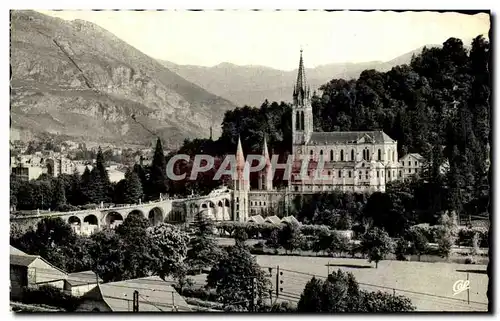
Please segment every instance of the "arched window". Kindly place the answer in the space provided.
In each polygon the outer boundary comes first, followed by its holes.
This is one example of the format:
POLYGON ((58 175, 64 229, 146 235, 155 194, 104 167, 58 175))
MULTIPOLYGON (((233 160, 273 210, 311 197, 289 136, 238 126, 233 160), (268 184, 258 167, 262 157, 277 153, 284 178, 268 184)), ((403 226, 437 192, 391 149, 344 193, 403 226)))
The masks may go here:
POLYGON ((332 149, 330 152, 330 161, 334 161, 334 153, 332 149))
POLYGON ((304 113, 302 110, 301 115, 301 130, 304 130, 304 113))
POLYGON ((300 123, 301 119, 300 118, 300 114, 298 110, 296 113, 296 119, 295 128, 296 130, 300 130, 300 123))
POLYGON ((345 151, 341 150, 340 155, 340 161, 344 161, 344 152, 345 151))
POLYGON ((378 161, 379 161, 383 160, 381 158, 381 151, 382 150, 378 149, 378 161))
POLYGON ((367 150, 363 150, 362 153, 362 159, 365 160, 366 160, 366 155, 365 157, 366 151, 367 150))
POLYGON ((313 156, 313 150, 310 150, 310 156, 313 156))
POLYGON ((392 151, 392 161, 395 161, 395 151, 392 151))
POLYGON ((351 152, 351 160, 354 161, 355 160, 354 157, 354 149, 352 149, 351 152))
POLYGON ((369 161, 370 159, 370 152, 367 148, 366 153, 366 160, 369 161))
POLYGON ((351 171, 349 171, 348 174, 349 178, 351 178, 351 171))
POLYGON ((320 150, 320 159, 324 158, 323 157, 323 150, 320 150))
POLYGON ((341 178, 342 177, 341 173, 341 170, 339 170, 338 173, 338 177, 341 178))

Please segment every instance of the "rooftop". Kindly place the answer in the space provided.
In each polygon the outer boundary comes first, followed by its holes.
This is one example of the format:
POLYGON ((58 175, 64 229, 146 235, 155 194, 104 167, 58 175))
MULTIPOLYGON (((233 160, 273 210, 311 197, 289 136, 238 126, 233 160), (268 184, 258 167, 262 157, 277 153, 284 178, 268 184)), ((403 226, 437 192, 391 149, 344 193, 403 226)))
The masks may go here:
POLYGON ((113 311, 132 311, 133 307, 133 294, 136 289, 139 294, 139 312, 162 312, 173 311, 175 306, 178 311, 190 311, 191 309, 182 296, 180 296, 170 284, 172 282, 167 282, 156 276, 100 284, 95 288, 84 295, 82 298, 97 300, 103 300, 109 307, 113 311))
POLYGON ((396 142, 382 131, 351 131, 349 132, 313 132, 307 144, 310 145, 320 145, 335 144, 358 143, 375 143, 396 142))

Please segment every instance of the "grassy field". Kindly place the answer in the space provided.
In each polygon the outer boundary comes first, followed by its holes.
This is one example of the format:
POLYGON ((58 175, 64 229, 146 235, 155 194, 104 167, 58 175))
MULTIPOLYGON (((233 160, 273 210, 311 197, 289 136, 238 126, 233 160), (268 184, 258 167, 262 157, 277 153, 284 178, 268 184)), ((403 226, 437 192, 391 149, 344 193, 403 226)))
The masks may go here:
POLYGON ((264 268, 273 267, 271 279, 273 283, 273 289, 276 289, 276 269, 278 265, 283 273, 281 277, 283 290, 281 299, 285 299, 296 303, 307 281, 311 278, 312 274, 325 278, 329 271, 340 269, 353 273, 361 288, 366 290, 375 291, 379 290, 394 293, 408 297, 417 308, 417 311, 487 311, 487 299, 486 294, 488 282, 485 265, 469 265, 449 263, 437 263, 386 261, 379 262, 378 268, 362 259, 353 259, 291 256, 257 255, 257 262, 264 268), (471 304, 467 304, 467 290, 454 296, 453 285, 457 280, 467 280, 467 271, 469 275, 470 285, 469 298, 471 304))

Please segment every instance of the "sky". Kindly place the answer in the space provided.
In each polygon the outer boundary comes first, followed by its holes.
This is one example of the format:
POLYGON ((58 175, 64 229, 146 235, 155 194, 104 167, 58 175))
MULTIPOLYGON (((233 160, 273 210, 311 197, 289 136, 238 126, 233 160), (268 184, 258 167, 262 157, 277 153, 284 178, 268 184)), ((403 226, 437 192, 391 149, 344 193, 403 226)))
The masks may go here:
POLYGON ((452 36, 468 41, 480 34, 487 35, 490 25, 489 14, 466 15, 455 13, 417 12, 367 12, 339 11, 335 12, 315 11, 247 11, 243 10, 223 11, 55 11, 39 10, 39 12, 68 20, 81 19, 96 23, 151 57, 166 60, 183 65, 213 66, 223 62, 227 62, 239 65, 259 65, 284 70, 291 70, 297 67, 299 49, 303 49, 305 67, 309 68, 330 63, 350 62, 387 61, 425 45, 442 43, 452 36))

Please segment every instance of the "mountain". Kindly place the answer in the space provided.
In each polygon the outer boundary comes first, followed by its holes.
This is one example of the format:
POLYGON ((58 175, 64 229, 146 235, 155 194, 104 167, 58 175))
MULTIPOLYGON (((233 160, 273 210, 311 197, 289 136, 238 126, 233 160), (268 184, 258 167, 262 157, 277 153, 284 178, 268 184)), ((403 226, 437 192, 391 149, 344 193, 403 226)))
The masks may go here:
POLYGON ((184 138, 209 137, 210 126, 214 126, 214 136, 220 135, 220 125, 224 112, 235 107, 233 103, 211 93, 176 74, 157 61, 124 42, 106 30, 92 23, 80 20, 68 21, 47 16, 34 11, 11 11, 11 130, 16 136, 33 138, 49 134, 58 135, 80 141, 122 144, 150 144, 157 133, 164 141, 164 146, 178 146, 184 138))
MULTIPOLYGON (((213 67, 207 67, 188 65, 178 65, 168 61, 159 60, 163 65, 188 80, 215 94, 225 98, 239 105, 260 106, 265 99, 272 101, 289 101, 292 96, 294 84, 296 80, 297 70, 289 71, 284 71, 261 66, 240 66, 228 63, 222 63, 213 67)), ((306 76, 312 90, 318 89, 322 85, 335 78, 353 79, 359 76, 361 72, 367 69, 375 69, 379 71, 389 71, 393 66, 409 63, 413 54, 421 53, 423 46, 387 62, 376 61, 360 63, 336 63, 318 66, 314 68, 306 69, 306 76)), ((307 55, 303 58, 307 60, 307 55)))

